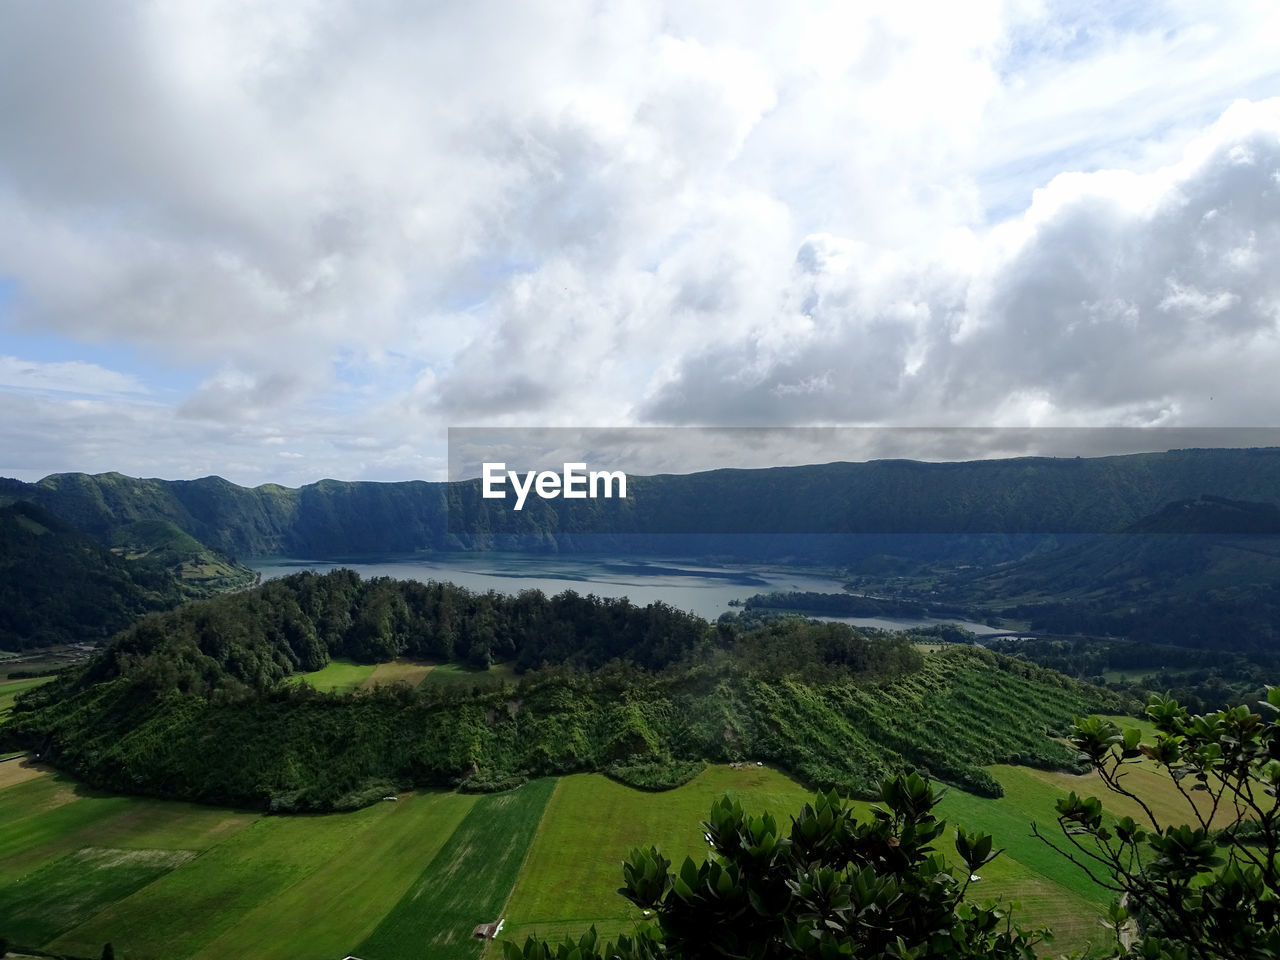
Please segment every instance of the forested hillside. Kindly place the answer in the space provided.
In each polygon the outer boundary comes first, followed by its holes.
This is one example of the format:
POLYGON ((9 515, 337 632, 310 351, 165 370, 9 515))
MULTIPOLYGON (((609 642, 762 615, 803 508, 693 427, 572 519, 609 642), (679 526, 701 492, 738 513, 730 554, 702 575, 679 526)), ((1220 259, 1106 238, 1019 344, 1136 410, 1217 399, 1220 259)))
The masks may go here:
POLYGON ((166 609, 192 597, 203 596, 223 587, 251 585, 255 575, 246 568, 227 564, 204 551, 178 531, 138 530, 130 535, 131 548, 115 552, 105 544, 77 530, 33 503, 21 501, 0 508, 0 649, 16 650, 61 644, 100 642, 126 627, 143 613, 166 609))
POLYGON ((168 609, 188 599, 206 596, 222 590, 247 587, 257 581, 255 572, 219 556, 165 521, 142 521, 116 528, 106 542, 84 533, 30 501, 17 501, 0 508, 0 650, 19 650, 63 644, 96 644, 128 626, 144 613, 168 609))
POLYGON ((1206 497, 1170 504, 1119 533, 1097 537, 1015 563, 984 570, 959 571, 935 584, 940 599, 1029 623, 1033 632, 1120 636, 1140 641, 1218 649, 1234 654, 1277 650, 1280 645, 1280 509, 1274 504, 1206 497))
POLYGON ((248 489, 215 477, 189 481, 141 480, 117 474, 58 474, 32 484, 2 481, 0 497, 34 500, 86 532, 102 535, 128 521, 166 519, 203 543, 230 556, 344 557, 507 545, 530 549, 586 549, 664 553, 713 552, 734 556, 823 558, 903 552, 924 556, 1011 557, 1043 542, 1043 535, 1118 531, 1172 502, 1206 495, 1271 502, 1280 488, 1280 449, 1215 449, 1083 459, 1024 458, 947 464, 898 460, 629 478, 629 500, 543 501, 533 498, 519 514, 500 501, 481 500, 477 484, 320 482, 295 489, 269 485, 248 489), (866 534, 859 542, 834 542, 827 534, 866 534))
POLYGON ((0 734, 10 746, 31 748, 90 782, 126 791, 278 809, 324 809, 364 804, 391 790, 425 783, 488 790, 542 774, 600 770, 645 787, 672 785, 707 761, 769 761, 812 784, 865 795, 885 772, 910 765, 989 796, 1001 789, 981 766, 1005 761, 1068 769, 1075 757, 1049 735, 1077 714, 1118 704, 1104 694, 1029 664, 963 646, 924 656, 904 638, 867 637, 844 625, 784 620, 750 631, 709 623, 659 604, 645 607, 569 594, 478 595, 450 585, 359 579, 345 570, 322 576, 303 574, 145 619, 118 637, 78 675, 65 676, 25 696, 0 734), (290 677, 319 667, 336 654, 374 661, 399 656, 512 660, 520 678, 479 684, 391 687, 346 695, 322 694, 290 677))

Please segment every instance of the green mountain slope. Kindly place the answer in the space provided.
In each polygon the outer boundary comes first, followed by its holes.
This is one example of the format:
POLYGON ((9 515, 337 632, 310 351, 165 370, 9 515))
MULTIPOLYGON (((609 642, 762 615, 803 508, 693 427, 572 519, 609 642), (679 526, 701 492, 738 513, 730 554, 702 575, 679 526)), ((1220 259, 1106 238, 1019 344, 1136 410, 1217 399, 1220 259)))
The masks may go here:
POLYGON ((1092 538, 1049 553, 983 571, 960 574, 943 583, 938 592, 957 602, 966 602, 1019 619, 1029 619, 1034 630, 1061 633, 1081 632, 1233 650, 1275 649, 1280 642, 1280 508, 1273 504, 1204 497, 1174 503, 1130 525, 1124 532, 1092 538))
POLYGON ((493 545, 495 537, 522 535, 521 548, 630 550, 655 553, 717 552, 727 555, 773 556, 906 551, 990 553, 993 542, 982 535, 1028 536, 1118 531, 1168 503, 1208 494, 1240 500, 1271 501, 1280 489, 1280 449, 1232 450, 1223 449, 1078 459, 1025 458, 954 463, 882 461, 630 478, 628 501, 531 501, 521 513, 478 496, 478 484, 340 482, 328 479, 293 490, 273 485, 245 489, 216 477, 187 481, 136 479, 116 474, 59 474, 32 484, 0 481, 0 497, 31 499, 84 530, 99 536, 132 521, 162 519, 228 556, 347 557, 493 545), (860 545, 832 544, 825 534, 865 533, 860 545), (463 536, 457 530, 488 531, 487 536, 463 536), (681 535, 704 530, 699 541, 681 535), (450 532, 449 507, 456 511, 450 532))
POLYGON ((203 596, 222 590, 237 589, 252 585, 257 578, 250 569, 215 552, 167 520, 139 520, 119 526, 109 532, 107 539, 113 553, 131 561, 141 561, 163 568, 171 574, 185 593, 191 596, 203 596))
POLYGON ((257 580, 255 572, 218 556, 170 524, 151 520, 121 527, 115 533, 115 549, 82 532, 32 502, 17 501, 0 508, 0 649, 16 650, 64 644, 101 642, 148 612, 167 609, 189 598, 207 596, 219 590, 249 586, 257 580))
POLYGON ((73 643, 97 643, 126 626, 140 614, 165 607, 180 599, 170 579, 154 566, 129 562, 115 555, 98 541, 76 530, 34 504, 19 502, 0 509, 0 649, 17 649, 73 643))

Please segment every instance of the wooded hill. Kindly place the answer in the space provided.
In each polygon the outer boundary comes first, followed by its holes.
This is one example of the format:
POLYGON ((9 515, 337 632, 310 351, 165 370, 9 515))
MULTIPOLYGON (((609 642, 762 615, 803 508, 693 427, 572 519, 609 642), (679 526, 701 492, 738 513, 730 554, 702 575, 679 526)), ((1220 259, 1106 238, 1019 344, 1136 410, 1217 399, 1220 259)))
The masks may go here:
POLYGON ((253 571, 217 556, 164 520, 125 525, 114 530, 113 546, 81 532, 32 502, 18 501, 0 508, 0 649, 14 650, 63 644, 100 642, 123 629, 144 613, 171 608, 185 600, 226 589, 249 586, 257 580, 253 571))
POLYGON ((863 576, 843 593, 785 592, 753 595, 744 601, 745 612, 788 610, 810 615, 857 617, 926 617, 1028 624, 1028 630, 1037 634, 1123 638, 1148 644, 1177 645, 1249 655, 1280 652, 1280 506, 1207 496, 1170 504, 1117 533, 1096 535, 1012 561, 986 564, 917 566, 911 571, 893 571, 891 579, 863 576))
POLYGON ((1091 538, 1044 554, 984 570, 959 571, 937 582, 938 599, 1027 622, 1036 632, 1126 637, 1135 640, 1245 653, 1280 650, 1280 508, 1273 504, 1204 497, 1170 504, 1119 533, 1091 538))
POLYGON ((324 575, 302 574, 146 618, 111 642, 85 669, 26 694, 0 735, 8 746, 32 749, 91 783, 123 791, 275 809, 329 809, 362 805, 394 790, 427 784, 491 790, 529 777, 595 769, 647 788, 674 785, 709 761, 770 761, 810 784, 867 795, 883 773, 910 765, 981 794, 998 795, 1001 787, 981 766, 1002 761, 1070 769, 1075 757, 1050 735, 1077 714, 1120 705, 1106 694, 1029 664, 964 646, 925 656, 903 638, 868 638, 844 625, 785 620, 750 631, 709 623, 659 604, 643 607, 594 597, 478 594, 450 585, 359 579, 347 570, 324 575), (391 687, 346 695, 323 694, 292 678, 338 655, 374 660, 402 656, 513 660, 519 679, 459 686, 391 687))

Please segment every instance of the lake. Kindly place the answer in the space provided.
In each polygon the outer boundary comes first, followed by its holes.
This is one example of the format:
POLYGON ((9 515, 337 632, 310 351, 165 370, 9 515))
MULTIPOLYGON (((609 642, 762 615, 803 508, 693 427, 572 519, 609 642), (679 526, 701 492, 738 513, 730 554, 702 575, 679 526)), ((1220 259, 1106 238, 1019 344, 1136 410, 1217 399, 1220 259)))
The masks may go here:
MULTIPOLYGON (((349 567, 365 578, 384 576, 400 579, 448 581, 481 592, 493 590, 511 595, 530 588, 552 595, 568 590, 605 597, 626 597, 641 606, 658 600, 711 620, 734 608, 729 601, 744 600, 753 594, 780 591, 842 592, 843 581, 834 571, 812 568, 748 565, 710 565, 677 560, 644 560, 616 557, 553 557, 495 552, 479 554, 458 554, 443 558, 394 560, 364 563, 272 559, 249 564, 266 580, 304 570, 320 572, 349 567)), ((821 617, 855 625, 896 630, 942 622, 935 619, 821 617)), ((955 621, 981 635, 997 632, 984 624, 961 621, 955 621)))

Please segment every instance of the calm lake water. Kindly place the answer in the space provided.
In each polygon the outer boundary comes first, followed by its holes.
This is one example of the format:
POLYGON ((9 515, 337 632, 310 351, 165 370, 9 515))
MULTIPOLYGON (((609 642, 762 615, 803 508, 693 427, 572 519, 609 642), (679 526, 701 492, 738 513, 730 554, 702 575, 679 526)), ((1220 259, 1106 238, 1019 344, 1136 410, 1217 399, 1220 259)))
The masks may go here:
MULTIPOLYGON (((639 606, 659 600, 711 620, 732 609, 731 600, 744 600, 753 594, 783 591, 841 592, 843 581, 832 572, 816 569, 745 565, 705 565, 679 560, 660 560, 613 557, 552 557, 503 553, 459 554, 445 558, 401 560, 366 563, 342 563, 306 560, 273 560, 250 563, 266 580, 304 570, 321 572, 346 567, 366 578, 384 576, 400 579, 448 581, 480 592, 491 590, 510 594, 537 588, 550 596, 567 590, 607 597, 626 597, 639 606)), ((898 630, 940 621, 920 619, 826 617, 856 625, 898 630)), ((982 635, 994 631, 982 623, 963 624, 982 635)))

